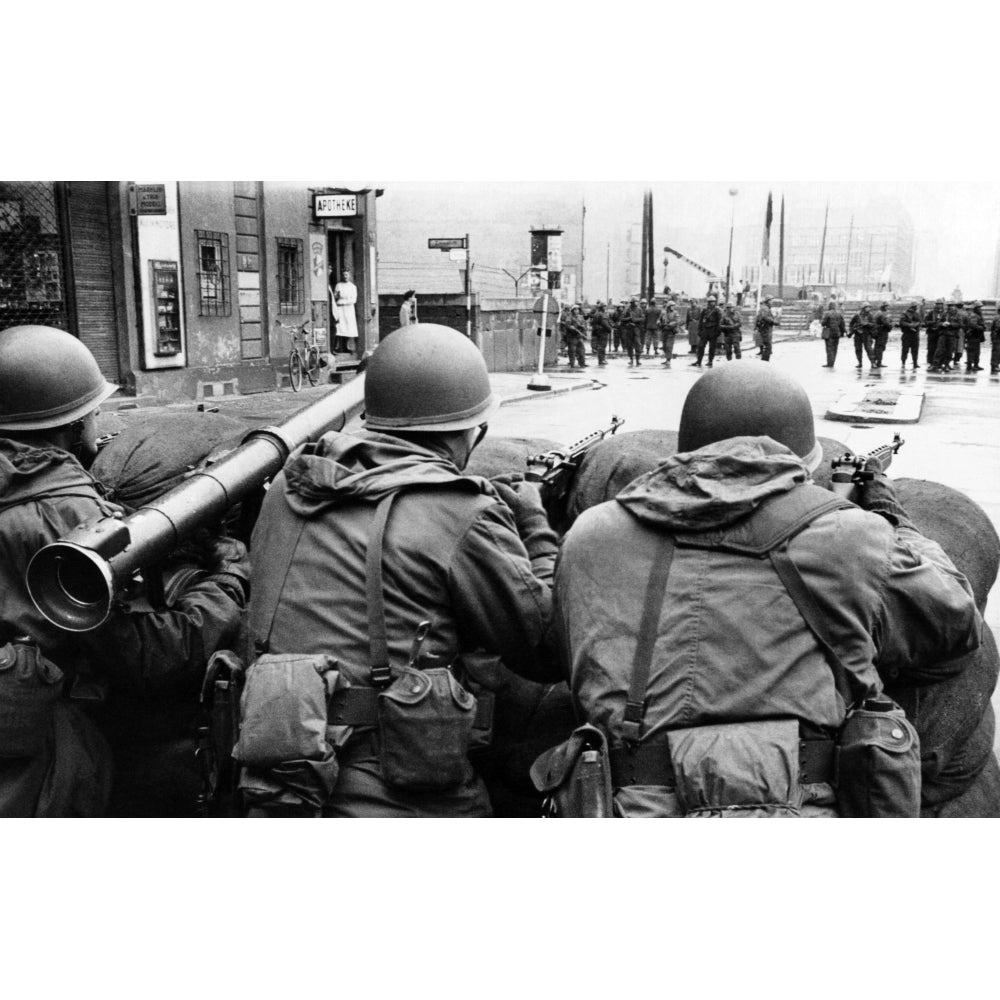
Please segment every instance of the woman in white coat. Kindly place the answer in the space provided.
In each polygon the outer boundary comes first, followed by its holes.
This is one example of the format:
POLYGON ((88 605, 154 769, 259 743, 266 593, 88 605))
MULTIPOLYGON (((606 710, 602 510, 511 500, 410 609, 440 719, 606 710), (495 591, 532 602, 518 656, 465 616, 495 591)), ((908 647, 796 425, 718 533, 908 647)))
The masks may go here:
POLYGON ((342 280, 332 288, 333 314, 336 324, 335 352, 355 352, 358 331, 355 308, 358 297, 357 286, 351 281, 351 271, 345 268, 342 273, 342 280))

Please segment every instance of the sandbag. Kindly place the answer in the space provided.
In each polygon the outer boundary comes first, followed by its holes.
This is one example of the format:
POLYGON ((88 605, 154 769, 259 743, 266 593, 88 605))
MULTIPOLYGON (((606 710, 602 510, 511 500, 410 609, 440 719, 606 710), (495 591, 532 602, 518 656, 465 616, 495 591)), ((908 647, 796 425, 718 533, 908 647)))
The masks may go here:
POLYGON ((981 613, 985 610, 987 598, 1000 570, 1000 537, 983 509, 966 495, 957 490, 937 482, 907 478, 894 479, 898 499, 915 525, 923 534, 939 543, 955 564, 969 579, 981 613))
POLYGON ((247 432, 247 426, 240 421, 220 414, 199 412, 157 413, 155 419, 131 418, 124 430, 100 451, 89 471, 110 490, 109 498, 129 510, 134 510, 155 500, 180 483, 212 454, 238 445, 247 432))

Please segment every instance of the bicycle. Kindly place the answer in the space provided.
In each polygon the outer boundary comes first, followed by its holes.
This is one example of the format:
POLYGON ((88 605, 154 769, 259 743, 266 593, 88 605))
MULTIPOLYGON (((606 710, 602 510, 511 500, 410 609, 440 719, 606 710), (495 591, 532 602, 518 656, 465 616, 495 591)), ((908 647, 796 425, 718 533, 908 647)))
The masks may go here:
POLYGON ((292 390, 298 392, 301 388, 304 374, 312 387, 317 384, 320 371, 326 364, 321 347, 322 342, 314 329, 307 332, 306 327, 312 322, 308 320, 297 326, 289 326, 276 319, 274 324, 291 334, 291 350, 289 355, 288 368, 289 379, 292 390))

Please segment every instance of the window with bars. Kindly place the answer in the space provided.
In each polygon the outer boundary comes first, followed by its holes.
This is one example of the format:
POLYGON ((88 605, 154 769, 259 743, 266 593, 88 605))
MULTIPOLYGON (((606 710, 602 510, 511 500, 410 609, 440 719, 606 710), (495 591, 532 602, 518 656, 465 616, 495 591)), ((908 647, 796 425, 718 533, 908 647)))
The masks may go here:
POLYGON ((230 268, 229 263, 229 236, 225 233, 200 230, 195 230, 198 249, 199 316, 231 316, 230 268))
POLYGON ((277 271, 279 312, 283 314, 303 313, 305 307, 303 261, 303 239, 285 238, 278 237, 277 242, 277 271))

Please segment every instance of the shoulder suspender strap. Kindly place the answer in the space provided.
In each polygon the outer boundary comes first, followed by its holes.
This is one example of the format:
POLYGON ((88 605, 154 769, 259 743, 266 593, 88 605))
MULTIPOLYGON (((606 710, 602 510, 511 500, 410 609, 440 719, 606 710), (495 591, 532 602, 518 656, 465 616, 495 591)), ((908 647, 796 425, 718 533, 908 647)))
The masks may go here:
POLYGON ((384 533, 392 504, 397 492, 391 492, 379 502, 375 513, 368 545, 366 560, 366 586, 369 620, 369 637, 371 672, 373 683, 377 686, 385 686, 391 680, 383 591, 382 554, 384 533))
POLYGON ((257 590, 261 606, 266 617, 267 628, 263 638, 258 636, 254 640, 254 651, 257 656, 267 652, 282 592, 297 548, 306 524, 306 519, 297 516, 289 510, 286 516, 278 520, 273 536, 274 547, 280 562, 273 567, 274 571, 255 577, 253 582, 257 590))
POLYGON ((851 683, 852 676, 837 653, 827 628, 827 623, 814 598, 790 556, 786 544, 770 552, 769 558, 782 583, 825 655, 833 673, 836 687, 848 708, 859 700, 851 683))
POLYGON ((622 729, 623 740, 630 743, 639 743, 642 733, 642 725, 646 708, 646 695, 657 628, 662 610, 668 577, 675 550, 674 538, 664 535, 661 539, 661 543, 650 574, 632 667, 631 683, 627 698, 622 729))

